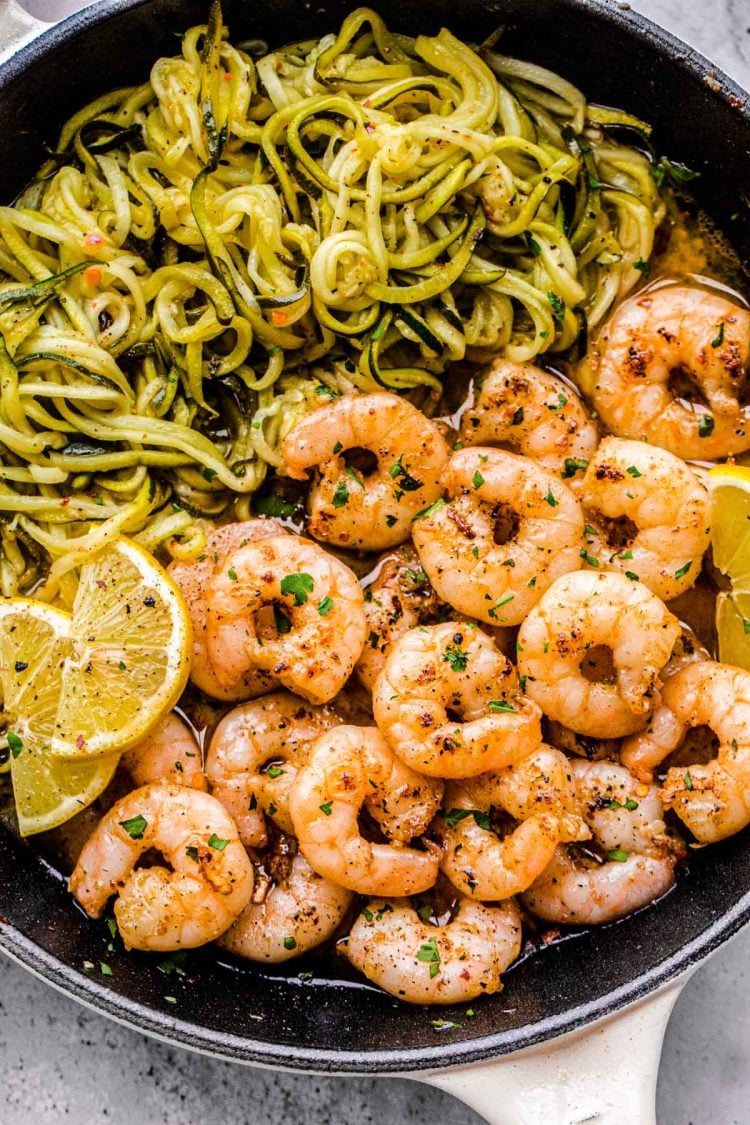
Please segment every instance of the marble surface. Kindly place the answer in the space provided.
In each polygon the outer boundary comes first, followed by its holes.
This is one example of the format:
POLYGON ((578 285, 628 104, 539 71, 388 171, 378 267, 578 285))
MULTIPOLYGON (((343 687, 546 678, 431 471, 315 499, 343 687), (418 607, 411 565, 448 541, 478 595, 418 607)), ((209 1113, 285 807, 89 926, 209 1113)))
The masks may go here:
MULTIPOLYGON (((450 1123, 454 1125, 479 1125, 480 1117, 448 1096, 406 1080, 317 1078, 251 1070, 199 1057, 152 1041, 89 1012, 45 986, 11 963, 0 963, 0 1125, 55 1125, 66 1120, 81 1125, 278 1125, 301 1122, 331 1125, 450 1123)), ((746 998, 750 972, 750 929, 701 968, 680 997, 668 1028, 659 1078, 657 1111, 659 1125, 745 1125, 750 1119, 750 1015, 746 998)), ((750 87, 750 3, 746 0, 636 0, 632 5, 692 43, 745 85, 750 87)), ((37 16, 52 15, 57 1, 68 11, 80 5, 76 0, 28 0, 37 16)))

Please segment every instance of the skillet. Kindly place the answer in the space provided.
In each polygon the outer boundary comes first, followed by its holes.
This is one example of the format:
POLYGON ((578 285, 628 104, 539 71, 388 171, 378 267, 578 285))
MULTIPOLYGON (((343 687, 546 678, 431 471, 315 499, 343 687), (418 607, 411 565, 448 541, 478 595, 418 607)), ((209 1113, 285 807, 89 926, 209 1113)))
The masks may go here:
MULTIPOLYGON (((93 924, 74 906, 56 869, 0 825, 0 948, 62 991, 138 1029, 222 1058, 293 1069, 346 1073, 424 1073, 507 1054, 575 1030, 631 1004, 682 976, 750 919, 750 831, 695 855, 673 892, 655 906, 603 930, 572 933, 511 970, 503 992, 476 1004, 474 1019, 398 1004, 326 958, 275 971, 220 962, 213 954, 191 953, 184 976, 166 975, 158 959, 109 949, 110 936, 103 924, 93 924), (438 1034, 432 1024, 435 1015, 461 1024, 438 1034), (101 961, 112 969, 112 976, 101 976, 101 961)), ((467 41, 480 40, 504 24, 503 50, 551 67, 581 86, 592 100, 623 107, 654 123, 656 148, 702 172, 693 194, 730 236, 743 261, 750 261, 750 201, 743 198, 750 148, 750 98, 705 59, 622 4, 604 0, 378 0, 377 9, 393 27, 408 33, 435 32, 443 23, 467 41)), ((44 144, 53 144, 58 127, 71 113, 107 89, 142 81, 158 55, 177 53, 175 33, 206 19, 204 0, 101 0, 24 46, 0 68, 0 200, 10 202, 44 158, 44 144)), ((331 31, 354 5, 352 0, 225 0, 225 16, 234 39, 262 38, 274 45, 331 31)))

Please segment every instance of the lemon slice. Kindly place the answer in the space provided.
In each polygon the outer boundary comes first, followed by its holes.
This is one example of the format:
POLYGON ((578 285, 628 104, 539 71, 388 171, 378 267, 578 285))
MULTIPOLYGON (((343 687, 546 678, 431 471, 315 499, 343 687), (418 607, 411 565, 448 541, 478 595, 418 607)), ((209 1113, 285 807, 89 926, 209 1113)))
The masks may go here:
POLYGON ((17 598, 0 600, 0 678, 8 727, 8 740, 15 805, 21 834, 26 836, 53 828, 69 819, 98 797, 113 776, 118 760, 117 755, 88 762, 68 762, 50 754, 49 747, 55 726, 63 663, 69 654, 71 615, 40 602, 17 598))
POLYGON ((719 466, 709 471, 708 480, 712 498, 712 544, 714 565, 731 580, 731 591, 721 593, 717 599, 716 620, 720 660, 745 668, 750 668, 750 468, 738 466, 719 466))
POLYGON ((52 753, 66 758, 86 760, 124 750, 139 741, 177 702, 187 681, 192 643, 190 619, 181 594, 163 569, 145 550, 122 537, 82 567, 70 625, 70 650, 63 661, 55 731, 51 740, 52 753))

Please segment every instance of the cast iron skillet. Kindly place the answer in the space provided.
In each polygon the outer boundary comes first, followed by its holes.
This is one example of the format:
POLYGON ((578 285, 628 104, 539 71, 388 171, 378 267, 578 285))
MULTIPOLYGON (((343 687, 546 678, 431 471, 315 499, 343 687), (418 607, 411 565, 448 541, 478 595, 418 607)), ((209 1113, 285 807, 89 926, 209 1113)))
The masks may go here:
MULTIPOLYGON (((474 1005, 475 1018, 439 1036, 430 1024, 436 1012, 399 1004, 336 966, 339 983, 326 978, 331 962, 312 961, 285 974, 219 963, 213 955, 191 954, 187 977, 166 976, 155 958, 107 950, 107 928, 89 922, 71 901, 59 876, 28 846, 0 829, 0 947, 63 991, 139 1029, 223 1057, 290 1068, 348 1072, 420 1071, 503 1054, 572 1030, 646 995, 707 955, 750 918, 750 833, 697 853, 673 892, 664 901, 614 926, 571 936, 524 962, 509 974, 504 992, 474 1005), (112 977, 101 976, 101 961, 112 967, 112 977)), ((739 253, 750 258, 750 204, 742 201, 750 147, 749 97, 696 53, 621 4, 572 0, 377 0, 374 5, 393 27, 412 33, 436 31, 443 22, 464 39, 477 41, 504 24, 503 49, 554 68, 583 87, 592 99, 629 109, 654 123, 657 147, 703 172, 694 194, 731 234, 739 253)), ((158 54, 178 52, 176 33, 206 18, 204 0, 106 0, 68 19, 20 52, 0 72, 0 199, 9 202, 42 160, 44 143, 54 143, 57 128, 68 115, 106 89, 142 81, 158 54)), ((224 7, 234 39, 261 37, 274 45, 334 30, 355 0, 235 0, 224 7)))

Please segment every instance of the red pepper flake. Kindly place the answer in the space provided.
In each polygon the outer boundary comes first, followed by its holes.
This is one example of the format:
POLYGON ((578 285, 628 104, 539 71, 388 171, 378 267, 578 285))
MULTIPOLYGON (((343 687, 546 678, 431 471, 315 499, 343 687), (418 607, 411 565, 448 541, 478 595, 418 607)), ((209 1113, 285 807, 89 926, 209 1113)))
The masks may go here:
POLYGON ((103 236, 98 231, 94 230, 87 235, 84 241, 84 244, 90 246, 98 246, 104 242, 103 236))
POLYGON ((288 322, 288 314, 279 310, 273 310, 271 314, 271 322, 276 326, 285 326, 288 322))
POLYGON ((102 277, 102 271, 97 267, 88 267, 84 272, 84 278, 87 284, 91 286, 97 286, 100 284, 102 277))
POLYGON ((232 77, 232 75, 230 72, 226 72, 225 71, 224 76, 225 81, 231 81, 232 77))
POLYGON ((86 741, 83 736, 79 734, 76 738, 75 742, 76 746, 79 750, 83 748, 86 744, 86 741))
POLYGON ((100 589, 105 590, 107 589, 107 584, 105 580, 101 579, 97 579, 96 582, 97 585, 100 589))
POLYGON ((377 127, 373 124, 368 123, 365 127, 367 132, 371 134, 375 133, 377 127))

